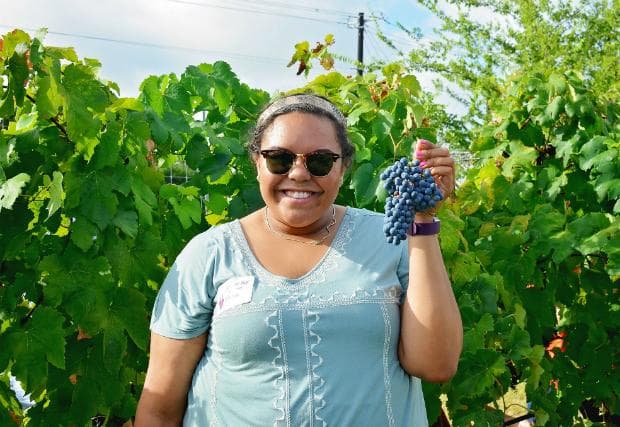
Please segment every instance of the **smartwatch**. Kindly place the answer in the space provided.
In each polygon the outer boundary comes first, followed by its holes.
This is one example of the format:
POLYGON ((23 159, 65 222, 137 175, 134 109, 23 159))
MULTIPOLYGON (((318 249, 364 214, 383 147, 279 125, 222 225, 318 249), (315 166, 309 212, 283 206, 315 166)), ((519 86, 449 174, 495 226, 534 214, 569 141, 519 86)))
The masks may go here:
POLYGON ((440 220, 436 218, 433 218, 433 222, 425 223, 420 223, 412 222, 411 226, 407 229, 407 233, 409 236, 422 235, 434 235, 439 233, 440 229, 440 220))

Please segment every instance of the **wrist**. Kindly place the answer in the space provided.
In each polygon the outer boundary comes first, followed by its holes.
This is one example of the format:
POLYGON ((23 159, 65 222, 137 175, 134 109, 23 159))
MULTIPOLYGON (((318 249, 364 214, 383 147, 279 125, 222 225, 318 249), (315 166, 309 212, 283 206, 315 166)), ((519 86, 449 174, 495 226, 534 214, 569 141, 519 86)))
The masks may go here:
POLYGON ((416 213, 414 218, 414 222, 421 223, 430 223, 435 222, 436 218, 437 219, 433 213, 419 212, 421 213, 416 213))
POLYGON ((434 207, 420 212, 416 212, 415 215, 414 221, 420 223, 429 223, 433 222, 437 220, 437 209, 438 208, 434 207))
POLYGON ((416 214, 416 219, 412 222, 411 226, 407 230, 407 235, 411 236, 422 235, 435 235, 439 233, 440 229, 440 220, 435 217, 430 217, 430 221, 425 220, 419 221, 416 214))

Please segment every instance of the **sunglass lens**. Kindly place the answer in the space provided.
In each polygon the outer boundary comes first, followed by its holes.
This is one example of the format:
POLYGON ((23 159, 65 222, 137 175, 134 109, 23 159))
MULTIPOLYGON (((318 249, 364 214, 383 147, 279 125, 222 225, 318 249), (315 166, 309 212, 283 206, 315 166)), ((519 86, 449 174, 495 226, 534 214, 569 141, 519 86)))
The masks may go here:
POLYGON ((267 166, 270 172, 276 174, 286 174, 291 168, 295 157, 293 154, 284 152, 273 152, 265 156, 266 160, 267 166))
POLYGON ((332 168, 333 162, 334 164, 334 159, 332 155, 328 153, 315 153, 307 156, 306 163, 308 170, 312 175, 317 176, 324 176, 328 174, 332 168))

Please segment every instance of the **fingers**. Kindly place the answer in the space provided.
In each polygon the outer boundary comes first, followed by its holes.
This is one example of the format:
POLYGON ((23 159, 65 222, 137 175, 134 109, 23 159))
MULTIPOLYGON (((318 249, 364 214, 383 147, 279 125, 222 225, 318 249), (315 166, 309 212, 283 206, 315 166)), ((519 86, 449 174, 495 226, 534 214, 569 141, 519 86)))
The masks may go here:
POLYGON ((455 163, 448 149, 443 147, 439 147, 425 140, 417 140, 415 156, 420 162, 420 166, 425 169, 430 169, 431 173, 434 177, 442 192, 445 199, 455 188, 455 163))

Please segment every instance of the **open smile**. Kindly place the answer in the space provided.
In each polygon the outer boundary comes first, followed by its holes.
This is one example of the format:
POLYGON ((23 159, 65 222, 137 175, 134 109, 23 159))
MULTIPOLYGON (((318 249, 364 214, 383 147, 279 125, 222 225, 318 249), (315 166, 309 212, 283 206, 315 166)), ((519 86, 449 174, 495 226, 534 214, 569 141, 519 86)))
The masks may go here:
POLYGON ((307 199, 311 197, 317 193, 306 191, 302 191, 284 190, 283 192, 286 197, 288 197, 296 199, 307 199))

